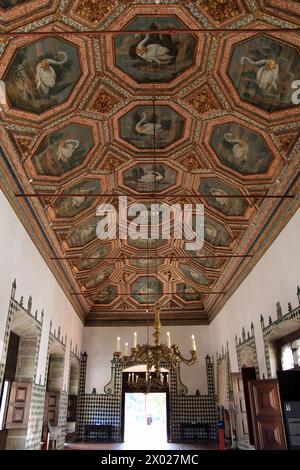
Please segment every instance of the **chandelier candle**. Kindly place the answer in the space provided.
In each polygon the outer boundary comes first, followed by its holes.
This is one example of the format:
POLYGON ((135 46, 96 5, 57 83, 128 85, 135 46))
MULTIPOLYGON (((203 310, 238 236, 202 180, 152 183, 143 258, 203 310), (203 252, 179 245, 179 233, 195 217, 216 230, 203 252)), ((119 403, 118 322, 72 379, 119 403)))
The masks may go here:
POLYGON ((124 355, 127 356, 128 356, 128 342, 125 342, 125 348, 124 355))
POLYGON ((137 332, 134 332, 133 341, 133 348, 137 348, 137 332))
POLYGON ((196 347, 195 336, 193 335, 191 336, 192 342, 192 351, 196 351, 196 347))
POLYGON ((169 330, 167 333, 167 344, 168 348, 171 348, 171 338, 169 330))
POLYGON ((120 337, 117 337, 116 344, 116 352, 120 352, 120 337))

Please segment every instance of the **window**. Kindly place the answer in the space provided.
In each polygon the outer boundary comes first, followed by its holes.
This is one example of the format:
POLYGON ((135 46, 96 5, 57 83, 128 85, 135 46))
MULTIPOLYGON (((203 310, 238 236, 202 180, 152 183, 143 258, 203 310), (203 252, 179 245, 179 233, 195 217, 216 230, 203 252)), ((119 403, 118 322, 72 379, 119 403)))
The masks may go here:
POLYGON ((295 341, 285 344, 281 347, 281 362, 282 370, 287 370, 292 369, 295 367, 299 367, 300 365, 300 339, 295 340, 295 341))

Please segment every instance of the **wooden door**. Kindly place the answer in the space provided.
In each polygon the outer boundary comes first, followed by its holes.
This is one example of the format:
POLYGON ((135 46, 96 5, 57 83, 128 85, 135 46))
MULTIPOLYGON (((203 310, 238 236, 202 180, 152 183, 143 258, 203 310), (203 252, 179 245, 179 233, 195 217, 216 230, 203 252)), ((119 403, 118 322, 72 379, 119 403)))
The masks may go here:
POLYGON ((249 388, 250 402, 253 421, 255 448, 258 450, 284 450, 287 448, 279 394, 278 384, 276 379, 271 379, 269 380, 261 380, 249 381, 249 388))
POLYGON ((236 415, 237 439, 240 441, 249 441, 249 436, 247 415, 246 408, 244 392, 243 378, 241 373, 231 373, 232 381, 234 398, 236 415))
POLYGON ((58 423, 59 407, 59 403, 60 393, 58 392, 46 392, 45 404, 44 413, 44 425, 48 425, 48 421, 50 421, 52 425, 56 426, 58 423))
POLYGON ((5 427, 7 429, 27 429, 31 397, 32 385, 31 383, 19 382, 12 382, 11 385, 9 401, 5 427))
POLYGON ((47 440, 48 430, 48 421, 50 421, 52 425, 56 426, 58 423, 59 409, 60 393, 58 392, 46 392, 44 412, 43 423, 42 440, 45 441, 47 440))

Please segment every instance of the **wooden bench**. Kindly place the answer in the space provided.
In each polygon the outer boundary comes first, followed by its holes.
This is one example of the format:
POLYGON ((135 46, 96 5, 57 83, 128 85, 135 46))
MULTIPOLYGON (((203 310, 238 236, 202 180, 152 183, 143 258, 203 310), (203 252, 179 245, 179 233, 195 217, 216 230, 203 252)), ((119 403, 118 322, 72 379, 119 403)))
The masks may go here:
POLYGON ((182 441, 189 440, 197 441, 200 440, 209 440, 209 426, 211 426, 207 423, 180 423, 180 429, 181 437, 182 441), (199 434, 204 434, 204 437, 199 434), (191 437, 187 436, 188 433, 191 437))
POLYGON ((115 427, 111 425, 107 424, 87 424, 89 425, 85 425, 84 440, 87 442, 97 441, 101 441, 106 440, 104 441, 112 442, 112 434, 115 427), (91 436, 92 432, 94 435, 94 437, 91 436))

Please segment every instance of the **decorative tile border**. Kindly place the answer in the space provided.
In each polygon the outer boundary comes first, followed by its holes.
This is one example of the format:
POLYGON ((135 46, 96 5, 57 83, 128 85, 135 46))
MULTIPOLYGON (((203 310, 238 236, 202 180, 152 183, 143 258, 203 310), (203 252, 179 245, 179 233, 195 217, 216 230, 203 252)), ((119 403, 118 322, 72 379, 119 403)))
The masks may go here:
POLYGON ((290 301, 288 304, 288 312, 282 316, 282 310, 281 306, 278 301, 276 305, 277 318, 274 322, 269 314, 268 320, 268 324, 266 326, 265 323, 264 317, 262 314, 260 320, 264 343, 264 348, 265 358, 267 370, 267 374, 268 378, 272 377, 270 358, 269 351, 269 335, 273 332, 275 328, 287 321, 292 320, 296 320, 300 322, 300 289, 298 285, 297 290, 297 296, 299 301, 299 305, 293 309, 290 301))
POLYGON ((256 372, 256 377, 258 378, 260 377, 259 373, 259 369, 257 353, 255 339, 254 330, 254 326, 251 321, 251 331, 246 334, 245 327, 242 328, 242 337, 238 338, 236 334, 235 338, 236 348, 239 370, 241 370, 242 365, 242 355, 245 350, 249 349, 253 357, 254 365, 256 372))
POLYGON ((219 355, 218 351, 216 352, 217 362, 217 403, 224 406, 225 405, 224 403, 220 403, 219 398, 219 383, 220 377, 219 375, 222 362, 225 362, 226 384, 226 390, 227 388, 226 397, 228 402, 233 400, 233 392, 231 376, 230 358, 228 342, 227 341, 225 351, 223 345, 222 347, 222 351, 219 355))

